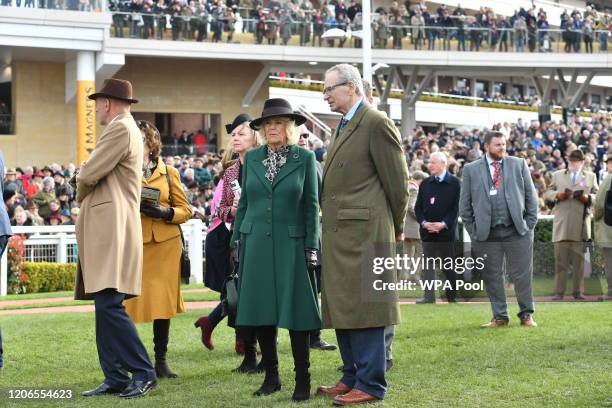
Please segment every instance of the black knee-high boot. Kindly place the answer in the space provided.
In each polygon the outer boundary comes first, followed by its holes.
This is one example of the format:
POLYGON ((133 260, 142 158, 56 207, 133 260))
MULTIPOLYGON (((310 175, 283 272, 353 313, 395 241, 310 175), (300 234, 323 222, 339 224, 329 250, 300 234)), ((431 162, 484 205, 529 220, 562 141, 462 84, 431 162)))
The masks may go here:
POLYGON ((158 378, 176 378, 177 374, 170 369, 167 363, 166 357, 169 338, 170 319, 156 319, 153 323, 153 336, 155 359, 155 370, 158 378))
POLYGON ((309 359, 309 340, 310 332, 306 331, 296 331, 290 330, 291 347, 294 361, 294 367, 296 384, 292 399, 295 401, 309 400, 311 386, 309 368, 310 364, 309 359))
POLYGON ((256 356, 256 336, 254 327, 243 326, 236 329, 237 338, 239 338, 243 341, 244 347, 244 358, 240 366, 232 370, 233 372, 242 373, 258 373, 263 371, 263 367, 258 367, 256 356))
POLYGON ((258 342, 261 348, 263 365, 265 372, 265 378, 262 385, 254 394, 255 396, 268 395, 278 391, 281 389, 281 384, 278 371, 278 360, 276 339, 277 335, 277 328, 274 326, 259 326, 255 329, 258 342))

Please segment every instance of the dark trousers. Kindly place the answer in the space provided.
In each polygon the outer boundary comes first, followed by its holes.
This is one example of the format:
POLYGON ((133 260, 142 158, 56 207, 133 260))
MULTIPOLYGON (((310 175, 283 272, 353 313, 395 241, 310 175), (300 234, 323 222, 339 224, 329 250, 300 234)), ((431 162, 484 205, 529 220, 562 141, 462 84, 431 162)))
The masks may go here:
POLYGON ((132 379, 140 381, 154 380, 156 375, 146 350, 138 335, 135 325, 128 316, 122 303, 125 298, 125 294, 120 293, 113 289, 106 289, 94 294, 96 328, 96 341, 100 364, 105 376, 104 382, 111 387, 119 389, 124 387, 131 381, 128 373, 132 373, 132 379))
POLYGON ((384 398, 387 388, 385 377, 386 362, 385 355, 385 338, 384 327, 375 327, 377 328, 355 329, 336 329, 336 334, 339 348, 343 362, 343 375, 341 382, 352 388, 356 388, 380 399, 384 398))
POLYGON ((471 243, 474 257, 483 257, 484 268, 482 274, 487 294, 490 299, 493 317, 499 320, 509 320, 504 283, 504 271, 514 285, 517 301, 520 309, 518 315, 520 319, 526 314, 533 314, 535 309, 532 292, 533 266, 533 244, 534 234, 531 230, 521 237, 513 226, 507 227, 499 226, 491 229, 488 240, 471 243))
MULTIPOLYGON (((6 235, 2 235, 1 237, 0 235, 0 258, 1 258, 7 246, 9 237, 11 236, 6 235)), ((2 333, 0 329, 0 367, 3 367, 3 352, 2 337, 2 333)))
MULTIPOLYGON (((439 242, 423 241, 422 245, 425 262, 423 270, 423 281, 433 283, 436 277, 436 270, 433 266, 439 265, 441 259, 441 264, 444 265, 446 258, 454 258, 454 242, 439 242)), ((453 270, 449 270, 442 268, 447 283, 449 283, 453 288, 444 290, 448 301, 454 301, 456 298, 456 285, 457 275, 453 270)), ((424 299, 428 301, 435 301, 435 289, 424 289, 424 299)))

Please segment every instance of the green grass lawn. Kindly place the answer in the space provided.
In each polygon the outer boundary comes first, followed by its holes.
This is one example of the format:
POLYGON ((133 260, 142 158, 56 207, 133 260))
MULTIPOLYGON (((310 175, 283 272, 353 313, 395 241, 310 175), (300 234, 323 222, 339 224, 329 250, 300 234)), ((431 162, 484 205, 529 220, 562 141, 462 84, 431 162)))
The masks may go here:
MULTIPOLYGON (((398 326, 394 346, 394 367, 388 377, 390 388, 385 407, 589 407, 612 406, 612 331, 610 324, 611 303, 539 304, 535 317, 540 326, 535 329, 521 328, 514 317, 509 328, 485 330, 477 328, 490 317, 489 305, 481 304, 402 306, 404 324, 398 326)), ((281 330, 279 349, 283 390, 273 396, 254 399, 250 394, 261 384, 262 375, 238 375, 230 372, 241 360, 233 351, 233 332, 222 323, 214 335, 216 347, 213 352, 203 349, 193 322, 203 312, 193 311, 176 318, 172 322, 169 361, 181 378, 174 380, 165 380, 145 399, 119 402, 115 396, 46 403, 0 402, 0 406, 116 407, 117 405, 135 407, 295 407, 289 400, 294 384, 287 331, 281 330)), ((93 314, 76 314, 3 316, 1 322, 4 340, 6 367, 0 371, 0 387, 71 388, 77 392, 97 385, 102 379, 95 348, 93 314)), ((340 363, 339 353, 314 351, 311 358, 313 385, 335 383, 341 374, 335 370, 340 363)), ((152 354, 151 324, 139 325, 142 339, 152 354)), ((324 397, 314 397, 300 407, 324 407, 332 404, 324 397)), ((324 331, 324 339, 334 341, 333 331, 324 331)), ((514 315, 517 311, 514 304, 509 311, 514 315)))

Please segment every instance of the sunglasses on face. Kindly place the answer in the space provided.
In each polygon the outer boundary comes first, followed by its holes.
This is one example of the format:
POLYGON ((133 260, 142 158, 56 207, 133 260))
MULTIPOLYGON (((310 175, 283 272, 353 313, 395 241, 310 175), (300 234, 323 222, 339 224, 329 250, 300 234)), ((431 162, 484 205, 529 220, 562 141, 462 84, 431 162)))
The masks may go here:
POLYGON ((310 135, 307 133, 302 133, 304 134, 300 134, 300 138, 304 139, 308 139, 310 135))

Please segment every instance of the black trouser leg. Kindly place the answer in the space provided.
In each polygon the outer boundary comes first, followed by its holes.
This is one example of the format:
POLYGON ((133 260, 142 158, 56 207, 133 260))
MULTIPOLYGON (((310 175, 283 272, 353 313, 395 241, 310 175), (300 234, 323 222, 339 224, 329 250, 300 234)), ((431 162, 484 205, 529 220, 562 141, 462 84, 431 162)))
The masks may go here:
POLYGON ((309 358, 309 343, 310 331, 299 331, 289 330, 292 353, 294 361, 294 370, 296 374, 296 384, 292 399, 296 401, 307 400, 310 396, 310 378, 309 369, 310 365, 309 358))
POLYGON ((267 395, 280 390, 281 389, 281 385, 278 373, 278 360, 276 339, 277 337, 277 328, 274 326, 257 326, 255 329, 257 339, 261 348, 263 365, 265 370, 265 378, 262 386, 253 394, 257 396, 267 395))
POLYGON ((163 378, 174 378, 178 376, 168 366, 166 357, 169 340, 170 319, 156 319, 153 323, 153 336, 155 360, 155 368, 157 376, 163 378))
POLYGON ((236 328, 236 337, 244 342, 244 357, 241 365, 232 371, 240 373, 252 373, 257 372, 256 347, 257 340, 256 339, 255 328, 250 326, 242 326, 236 328))

